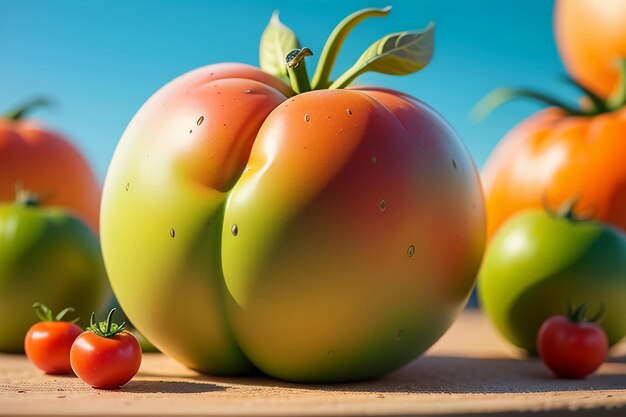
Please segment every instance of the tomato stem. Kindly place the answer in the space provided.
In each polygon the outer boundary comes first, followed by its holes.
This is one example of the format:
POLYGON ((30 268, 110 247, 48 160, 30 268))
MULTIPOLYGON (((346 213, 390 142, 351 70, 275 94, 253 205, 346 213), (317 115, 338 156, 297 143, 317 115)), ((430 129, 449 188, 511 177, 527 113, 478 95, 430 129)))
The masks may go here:
POLYGON ((592 115, 590 113, 569 105, 564 102, 550 96, 546 94, 529 89, 523 88, 500 88, 490 92, 482 99, 478 102, 472 110, 472 117, 478 120, 482 120, 489 116, 496 108, 509 101, 520 98, 525 98, 540 102, 547 105, 556 107, 564 111, 570 115, 579 116, 592 115))
POLYGON ((557 209, 552 208, 550 203, 547 199, 546 194, 542 195, 542 204, 545 211, 552 216, 558 218, 576 222, 582 222, 591 220, 594 216, 593 213, 585 216, 581 215, 579 211, 576 208, 580 200, 580 193, 576 193, 561 203, 557 209))
POLYGON ((353 29, 357 25, 366 18, 378 16, 383 17, 387 15, 391 10, 391 5, 381 9, 369 8, 358 11, 346 17, 338 24, 330 35, 324 46, 312 80, 312 89, 315 90, 328 88, 330 84, 329 79, 338 54, 347 36, 353 29))
POLYGON ((299 49, 295 49, 288 53, 286 60, 286 65, 293 91, 294 91, 298 94, 309 91, 311 91, 311 86, 309 80, 305 62, 304 59, 307 56, 312 56, 313 54, 311 50, 307 47, 299 49))
POLYGON ((618 83, 615 89, 607 101, 607 107, 610 111, 614 111, 619 109, 626 105, 626 59, 619 60, 619 72, 618 83))
POLYGON ((550 106, 556 107, 562 110, 571 116, 579 116, 590 117, 619 110, 626 105, 626 59, 620 60, 619 73, 619 82, 614 92, 608 99, 604 100, 568 76, 562 77, 566 82, 582 91, 586 100, 582 106, 569 105, 562 101, 544 93, 525 88, 501 88, 494 90, 489 93, 475 105, 471 112, 473 117, 478 120, 484 119, 502 104, 517 98, 526 98, 534 100, 550 106))
MULTIPOLYGON (((53 316, 52 310, 45 305, 36 301, 32 306, 35 310, 35 313, 41 321, 50 322, 54 322, 63 321, 63 319, 67 314, 75 311, 73 307, 68 307, 62 310, 55 316, 53 316)), ((75 319, 70 321, 72 323, 76 323, 80 318, 75 319)))
POLYGON ((27 114, 31 112, 38 107, 52 107, 52 103, 49 99, 42 97, 36 98, 26 102, 9 111, 4 114, 4 118, 11 120, 17 121, 23 119, 27 114))
POLYGON ((567 318, 571 321, 575 323, 580 323, 584 322, 593 323, 597 323, 601 321, 605 316, 606 310, 604 303, 600 303, 600 306, 597 313, 589 318, 585 318, 589 310, 589 303, 585 302, 575 309, 573 308, 571 303, 568 301, 566 302, 567 314, 567 318))
POLYGON ((113 322, 112 319, 113 314, 116 310, 116 308, 112 308, 108 313, 106 321, 97 323, 95 319, 95 312, 91 314, 90 322, 90 326, 86 329, 102 337, 109 338, 114 336, 120 332, 125 329, 126 321, 119 325, 113 322))

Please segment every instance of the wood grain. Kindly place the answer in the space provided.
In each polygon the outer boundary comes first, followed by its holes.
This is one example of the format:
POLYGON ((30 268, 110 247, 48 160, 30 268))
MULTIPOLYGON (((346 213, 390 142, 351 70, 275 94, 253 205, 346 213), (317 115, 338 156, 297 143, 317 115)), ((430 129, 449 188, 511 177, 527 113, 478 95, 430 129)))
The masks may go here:
POLYGON ((584 380, 561 380, 554 378, 537 359, 525 359, 499 339, 484 317, 478 312, 466 312, 426 355, 382 379, 350 384, 314 385, 291 384, 260 376, 241 378, 223 378, 201 375, 185 368, 161 354, 146 354, 138 376, 121 389, 113 391, 95 390, 85 385, 75 377, 46 376, 33 368, 22 355, 0 355, 0 415, 234 415, 258 416, 263 415, 449 415, 480 414, 491 415, 528 414, 618 416, 626 416, 626 341, 616 347, 598 373, 584 380))

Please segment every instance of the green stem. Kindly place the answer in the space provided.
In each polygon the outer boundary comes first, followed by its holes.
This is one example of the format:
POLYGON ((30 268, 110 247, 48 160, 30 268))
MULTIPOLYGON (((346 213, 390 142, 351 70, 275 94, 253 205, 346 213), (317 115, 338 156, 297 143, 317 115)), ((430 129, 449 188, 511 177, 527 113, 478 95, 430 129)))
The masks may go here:
POLYGON ((626 105, 626 59, 619 60, 619 74, 618 83, 615 89, 607 101, 607 107, 610 111, 614 111, 620 109, 626 105))
POLYGON ((40 205, 42 200, 39 194, 28 190, 24 189, 21 183, 19 182, 15 184, 15 192, 16 196, 15 199, 16 203, 20 204, 20 205, 32 207, 36 207, 40 205))
POLYGON ((594 218, 594 214, 581 215, 579 211, 577 212, 576 207, 580 200, 580 194, 576 193, 561 203, 559 207, 555 210, 550 205, 545 194, 542 195, 542 204, 545 211, 550 215, 557 218, 564 219, 575 222, 583 222, 588 221, 594 218))
MULTIPOLYGON (((74 312, 74 308, 68 307, 64 309, 55 316, 53 317, 52 311, 46 306, 36 301, 32 306, 35 310, 36 315, 41 321, 50 322, 56 322, 63 321, 63 318, 69 313, 74 312)), ((77 318, 68 322, 75 323, 80 319, 77 318)))
POLYGON ((4 114, 4 118, 11 120, 16 121, 23 119, 26 115, 38 107, 51 107, 52 103, 48 99, 44 98, 36 98, 21 105, 16 108, 4 114))
POLYGON ((341 21, 335 28, 327 40, 320 56, 320 60, 317 67, 312 80, 312 88, 315 90, 327 88, 330 83, 329 78, 340 49, 344 42, 347 36, 355 26, 368 17, 385 17, 390 11, 392 6, 388 6, 382 9, 369 8, 358 11, 350 15, 341 21))
POLYGON ((498 107, 508 101, 519 98, 528 98, 548 105, 557 107, 569 114, 575 116, 581 116, 590 115, 591 113, 569 105, 548 95, 528 89, 522 88, 501 88, 493 91, 483 98, 472 110, 472 114, 474 118, 481 120, 485 118, 498 107))
POLYGON ((344 73, 327 88, 332 89, 341 89, 345 88, 351 84, 353 80, 363 73, 367 71, 367 68, 358 62, 344 73))
POLYGON ((117 310, 113 307, 109 312, 107 316, 106 322, 101 322, 97 323, 95 319, 95 313, 92 313, 90 321, 90 325, 87 330, 92 332, 102 337, 108 338, 112 337, 121 332, 125 328, 126 322, 124 322, 119 325, 113 322, 112 319, 113 313, 117 310))
POLYGON ((562 78, 564 81, 580 90, 589 101, 591 107, 588 111, 592 114, 599 114, 604 113, 608 111, 607 104, 603 99, 567 75, 563 75, 562 78))
POLYGON ((313 54, 310 49, 305 47, 301 49, 295 49, 288 53, 286 60, 286 65, 293 91, 294 90, 297 94, 309 91, 311 91, 311 87, 304 59, 307 56, 312 56, 313 54))

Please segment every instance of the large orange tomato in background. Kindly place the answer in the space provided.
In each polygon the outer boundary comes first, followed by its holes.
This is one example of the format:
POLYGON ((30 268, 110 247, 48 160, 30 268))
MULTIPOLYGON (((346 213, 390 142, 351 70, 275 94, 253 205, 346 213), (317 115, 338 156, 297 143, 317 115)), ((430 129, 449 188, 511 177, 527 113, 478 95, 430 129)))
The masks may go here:
POLYGON ((34 121, 23 118, 25 114, 36 106, 43 104, 41 100, 37 100, 15 110, 0 118, 0 200, 14 201, 16 186, 40 194, 43 198, 40 205, 49 206, 63 206, 70 209, 90 226, 94 231, 98 231, 101 186, 89 163, 76 146, 59 134, 34 121))
POLYGON ((527 208, 542 207, 544 198, 556 205, 575 195, 579 196, 578 208, 597 219, 607 221, 626 231, 626 164, 623 159, 626 154, 626 109, 595 115, 570 115, 566 110, 550 108, 535 115, 519 124, 502 139, 488 159, 482 172, 487 211, 488 235, 492 236, 502 223, 516 212, 527 208))
POLYGON ((572 76, 583 85, 602 97, 608 97, 617 86, 620 61, 626 58, 626 0, 560 0, 556 2, 554 19, 555 33, 558 49, 565 66, 572 76))

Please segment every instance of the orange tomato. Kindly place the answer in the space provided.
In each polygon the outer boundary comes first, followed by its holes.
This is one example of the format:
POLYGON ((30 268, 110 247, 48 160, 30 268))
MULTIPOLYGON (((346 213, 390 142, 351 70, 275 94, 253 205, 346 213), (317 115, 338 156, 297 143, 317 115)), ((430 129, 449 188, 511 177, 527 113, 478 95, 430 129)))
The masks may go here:
POLYGON ((8 117, 0 117, 0 200, 13 200, 15 196, 15 187, 19 184, 24 188, 48 197, 41 202, 44 206, 63 206, 72 210, 97 232, 99 219, 99 207, 101 192, 101 186, 85 157, 81 153, 76 146, 59 134, 54 132, 34 121, 23 119, 22 115, 30 105, 8 117))
POLYGON ((608 97, 615 88, 618 82, 618 66, 620 59, 626 59, 626 0, 560 0, 556 3, 554 15, 555 35, 559 52, 566 68, 580 83, 602 97, 608 97))
POLYGON ((626 165, 623 160, 626 150, 626 108, 617 111, 591 116, 572 116, 560 109, 552 108, 541 112, 518 125, 501 141, 487 161, 482 176, 488 216, 488 233, 491 237, 499 226, 515 212, 526 208, 541 207, 543 197, 556 204, 579 194, 578 207, 600 220, 608 221, 626 231, 626 165))

